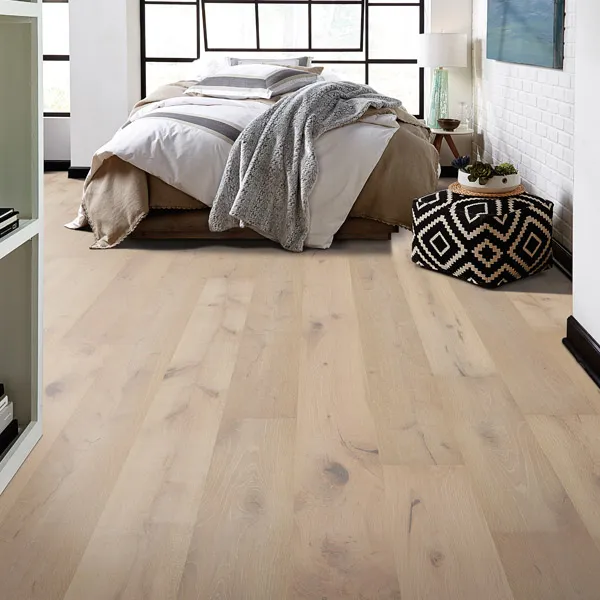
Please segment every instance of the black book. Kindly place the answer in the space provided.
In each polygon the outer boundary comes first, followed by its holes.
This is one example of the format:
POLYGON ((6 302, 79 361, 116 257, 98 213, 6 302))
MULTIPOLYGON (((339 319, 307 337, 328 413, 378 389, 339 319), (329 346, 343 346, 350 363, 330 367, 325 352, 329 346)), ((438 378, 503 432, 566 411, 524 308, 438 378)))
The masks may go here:
POLYGON ((19 212, 11 208, 0 208, 0 238, 10 233, 19 227, 19 212))
POLYGON ((0 208, 0 228, 2 228, 5 221, 12 220, 12 219, 15 215, 18 217, 19 212, 12 208, 0 208))
POLYGON ((19 222, 17 221, 15 222, 14 222, 10 225, 6 227, 2 228, 0 228, 0 238, 1 238, 7 235, 18 228, 19 226, 19 222))
POLYGON ((0 434, 0 454, 6 451, 6 450, 14 441, 18 436, 18 422, 15 418, 0 434))

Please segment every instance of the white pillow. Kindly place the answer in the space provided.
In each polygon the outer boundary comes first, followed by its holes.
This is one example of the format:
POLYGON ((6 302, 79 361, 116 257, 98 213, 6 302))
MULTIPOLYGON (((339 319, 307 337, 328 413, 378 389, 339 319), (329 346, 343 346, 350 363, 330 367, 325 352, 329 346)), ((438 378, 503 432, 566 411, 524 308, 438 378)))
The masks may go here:
POLYGON ((203 78, 196 85, 189 88, 185 93, 189 95, 198 95, 236 99, 269 98, 294 91, 317 81, 317 75, 291 67, 263 64, 242 64, 221 69, 216 73, 203 78))
POLYGON ((186 76, 191 80, 199 80, 217 72, 228 66, 228 59, 225 57, 216 57, 206 54, 199 59, 189 64, 189 68, 186 76))
POLYGON ((312 62, 312 57, 304 56, 299 57, 269 58, 251 57, 253 58, 242 58, 228 57, 228 63, 230 66, 234 66, 242 64, 275 64, 287 66, 295 66, 310 67, 312 62))

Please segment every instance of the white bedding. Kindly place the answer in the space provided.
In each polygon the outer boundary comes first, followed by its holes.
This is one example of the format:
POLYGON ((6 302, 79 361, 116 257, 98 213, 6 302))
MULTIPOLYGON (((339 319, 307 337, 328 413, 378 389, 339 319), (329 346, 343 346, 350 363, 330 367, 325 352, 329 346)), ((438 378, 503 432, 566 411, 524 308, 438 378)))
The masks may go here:
MULTIPOLYGON (((130 122, 95 154, 90 178, 110 156, 115 156, 149 173, 211 207, 221 180, 236 131, 240 131, 254 118, 270 107, 267 103, 203 97, 178 97, 145 106, 132 116, 130 122)), ((371 173, 379 161, 397 127, 395 115, 376 115, 358 123, 334 130, 323 135, 317 142, 316 146, 319 163, 319 176, 310 198, 310 210, 311 224, 306 246, 325 249, 331 245, 333 237, 345 220, 371 173)))

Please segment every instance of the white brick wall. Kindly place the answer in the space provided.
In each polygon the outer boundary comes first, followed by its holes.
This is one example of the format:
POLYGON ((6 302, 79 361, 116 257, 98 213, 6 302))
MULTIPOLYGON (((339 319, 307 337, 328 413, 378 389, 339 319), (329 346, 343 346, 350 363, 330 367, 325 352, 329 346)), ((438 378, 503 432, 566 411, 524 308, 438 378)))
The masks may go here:
POLYGON ((517 166, 529 191, 555 202, 555 238, 568 249, 572 250, 574 141, 575 29, 575 0, 566 0, 565 58, 563 71, 486 60, 487 0, 474 0, 473 29, 474 47, 476 134, 473 153, 488 162, 511 162, 517 166))

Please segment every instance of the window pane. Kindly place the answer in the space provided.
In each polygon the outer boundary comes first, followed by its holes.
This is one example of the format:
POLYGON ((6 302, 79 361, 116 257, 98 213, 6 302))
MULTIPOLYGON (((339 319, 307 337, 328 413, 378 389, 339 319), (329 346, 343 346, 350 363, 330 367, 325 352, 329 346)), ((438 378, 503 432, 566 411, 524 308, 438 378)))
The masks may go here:
POLYGON ((294 4, 285 5, 281 4, 259 5, 260 48, 284 48, 288 49, 308 47, 308 5, 294 4))
POLYGON ((313 4, 312 9, 312 27, 313 31, 312 44, 314 48, 351 49, 356 49, 360 47, 361 37, 361 19, 362 5, 331 5, 313 4))
POLYGON ((419 68, 415 65, 371 64, 369 67, 369 85, 375 89, 379 93, 400 99, 406 109, 412 114, 419 114, 419 68))
POLYGON ((253 4, 228 3, 226 4, 206 4, 205 6, 208 47, 213 49, 226 48, 256 48, 255 8, 253 4))
POLYGON ((318 66, 324 66, 324 74, 328 71, 332 71, 341 77, 346 81, 350 81, 356 83, 365 84, 366 80, 366 70, 364 64, 347 64, 341 63, 320 65, 313 61, 313 65, 318 66))
POLYGON ((194 6, 174 6, 146 5, 146 56, 157 58, 197 58, 197 39, 196 10, 194 6))
POLYGON ((53 3, 45 2, 42 7, 43 13, 43 54, 69 55, 69 5, 66 3, 53 3))
POLYGON ((148 94, 154 91, 160 86, 176 82, 181 80, 185 80, 189 78, 191 69, 191 63, 154 63, 150 62, 146 64, 146 90, 148 94))
POLYGON ((419 14, 419 8, 413 7, 369 7, 369 47, 370 57, 376 59, 414 59, 418 58, 419 14))
POLYGON ((44 61, 44 112, 70 112, 70 63, 67 61, 44 61))

